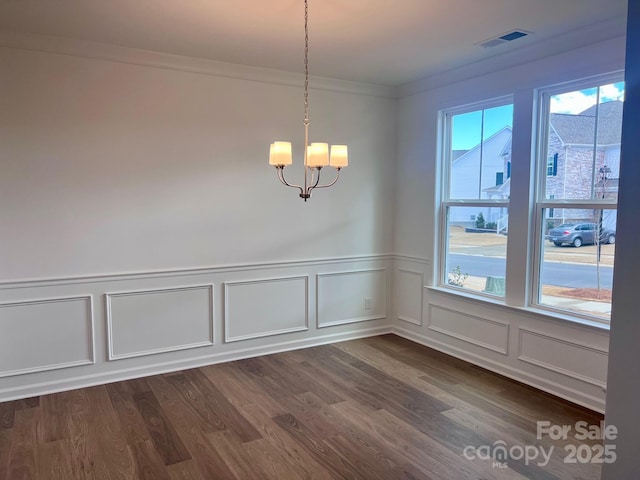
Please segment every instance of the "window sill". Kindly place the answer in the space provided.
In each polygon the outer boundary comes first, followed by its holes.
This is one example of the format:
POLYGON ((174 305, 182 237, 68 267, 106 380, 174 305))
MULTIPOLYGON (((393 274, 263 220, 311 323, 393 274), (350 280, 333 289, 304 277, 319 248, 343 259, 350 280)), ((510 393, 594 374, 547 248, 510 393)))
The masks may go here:
POLYGON ((520 306, 509 305, 505 303, 504 299, 478 293, 478 294, 463 290, 459 290, 442 286, 426 286, 428 290, 438 294, 442 294, 454 297, 464 301, 476 304, 481 304, 535 317, 545 321, 566 322, 594 329, 600 331, 609 331, 610 327, 609 323, 571 315, 549 309, 531 306, 526 307, 520 306))

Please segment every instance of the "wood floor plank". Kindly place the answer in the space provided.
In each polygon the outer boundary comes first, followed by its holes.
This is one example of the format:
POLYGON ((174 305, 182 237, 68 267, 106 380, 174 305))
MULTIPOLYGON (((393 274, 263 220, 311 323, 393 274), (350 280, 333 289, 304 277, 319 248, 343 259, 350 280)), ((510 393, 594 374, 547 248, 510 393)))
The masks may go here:
POLYGON ((237 437, 230 431, 222 431, 211 434, 207 434, 207 438, 214 449, 218 452, 237 479, 266 478, 266 474, 262 471, 258 462, 254 462, 246 453, 241 444, 237 443, 237 437))
POLYGON ((129 382, 118 382, 105 385, 112 405, 118 416, 120 424, 126 436, 128 445, 133 445, 151 440, 151 435, 148 430, 145 422, 133 398, 138 390, 131 388, 129 382))
POLYGON ((269 392, 272 396, 281 397, 297 393, 302 393, 303 389, 298 383, 288 384, 278 375, 272 376, 265 362, 260 358, 251 358, 244 360, 240 360, 232 363, 231 365, 244 373, 259 383, 262 389, 269 392))
POLYGON ((311 377, 302 369, 297 365, 287 360, 286 354, 272 355, 262 358, 263 363, 272 376, 280 377, 285 385, 294 385, 298 386, 297 391, 289 390, 289 394, 311 392, 327 404, 332 404, 342 402, 345 398, 336 393, 334 389, 328 388, 311 377))
POLYGON ((9 429, 0 429, 0 480, 4 480, 8 478, 8 468, 10 451, 11 445, 11 441, 12 431, 9 429))
POLYGON ((242 373, 233 363, 226 364, 220 364, 202 368, 201 370, 212 384, 216 385, 227 397, 230 403, 239 409, 247 405, 259 404, 273 416, 286 413, 281 404, 270 396, 249 376, 242 373))
MULTIPOLYGON (((348 459, 341 457, 338 453, 303 424, 293 414, 286 414, 274 418, 273 420, 294 439, 298 445, 302 448, 320 464, 338 478, 373 479, 385 480, 377 472, 360 470, 358 466, 348 459)), ((353 461, 358 462, 357 457, 353 461)))
POLYGON ((394 425, 390 423, 384 423, 383 410, 372 413, 362 411, 357 404, 347 401, 330 407, 340 417, 358 423, 359 428, 364 430, 384 444, 389 449, 394 449, 409 461, 426 471, 434 478, 453 478, 454 472, 457 480, 476 480, 476 473, 454 468, 455 463, 459 461, 459 457, 439 443, 433 441, 416 430, 401 424, 394 425))
POLYGON ((185 372, 185 375, 197 388, 205 398, 211 410, 215 412, 222 420, 225 425, 236 433, 243 443, 253 441, 261 438, 260 434, 240 413, 235 407, 226 397, 200 370, 195 369, 185 372))
POLYGON ((67 404, 66 399, 69 392, 62 392, 49 395, 43 396, 41 401, 42 423, 42 427, 40 431, 40 442, 45 443, 65 439, 67 434, 64 419, 68 412, 66 409, 67 404))
POLYGON ((144 440, 129 444, 135 463, 135 478, 142 480, 171 480, 165 465, 159 453, 154 444, 151 440, 144 440))
POLYGON ((0 430, 12 428, 14 423, 15 410, 16 402, 8 402, 0 403, 0 430))
POLYGON ((258 467, 263 473, 263 478, 273 480, 300 478, 310 478, 312 477, 290 464, 284 459, 282 454, 271 444, 267 438, 262 439, 244 444, 240 447, 244 450, 246 457, 250 458, 252 462, 256 463, 258 467))
POLYGON ((31 397, 29 398, 22 399, 15 401, 16 405, 15 406, 16 410, 19 410, 33 408, 37 408, 40 404, 40 397, 31 397))
POLYGON ((40 417, 40 412, 34 409, 28 410, 17 411, 15 415, 14 425, 11 431, 11 444, 9 452, 7 471, 7 478, 12 480, 15 479, 34 479, 38 478, 39 463, 40 464, 45 462, 39 462, 38 427, 38 421, 40 417))
POLYGON ((43 444, 39 446, 39 459, 38 466, 40 467, 37 478, 52 480, 68 480, 81 478, 74 475, 71 464, 68 458, 68 453, 71 447, 70 443, 68 439, 63 439, 43 444))
POLYGON ((196 460, 192 459, 165 467, 171 480, 207 480, 201 471, 196 460))
POLYGON ((105 386, 99 386, 83 389, 90 407, 90 414, 87 419, 86 460, 85 466, 86 478, 93 478, 98 480, 107 479, 135 479, 135 467, 131 452, 127 444, 126 435, 122 429, 117 414, 114 409, 105 386))
POLYGON ((86 389, 81 389, 70 392, 66 428, 68 442, 61 444, 66 446, 66 456, 65 460, 68 464, 71 470, 73 478, 92 480, 97 478, 92 464, 92 460, 89 455, 89 447, 88 442, 91 437, 89 429, 90 419, 93 414, 92 408, 90 404, 86 389))
POLYGON ((355 463, 361 471, 366 472, 371 469, 381 474, 383 478, 409 479, 414 478, 429 478, 429 474, 412 464, 408 464, 404 458, 389 448, 351 419, 338 414, 319 398, 309 391, 295 396, 295 400, 288 403, 294 415, 320 438, 333 447, 339 456, 348 458, 355 463))
POLYGON ((235 479, 234 475, 218 452, 212 446, 199 426, 198 418, 191 409, 186 407, 182 396, 164 376, 155 376, 148 379, 150 387, 163 406, 165 412, 177 430, 181 432, 181 437, 188 449, 191 456, 196 462, 199 470, 206 479, 213 478, 222 480, 227 479, 235 479))
POLYGON ((161 406, 152 391, 135 393, 133 398, 136 406, 151 436, 151 438, 165 465, 169 465, 191 459, 190 454, 184 445, 180 437, 164 413, 161 406))
POLYGON ((164 375, 168 382, 171 383, 184 399, 184 404, 193 411, 200 421, 200 428, 207 433, 211 433, 227 429, 223 419, 219 416, 214 407, 207 399, 201 391, 183 374, 176 375, 164 375))
POLYGON ((242 408, 243 415, 251 421, 261 433, 264 439, 244 444, 243 447, 253 451, 257 448, 262 448, 268 454, 272 455, 280 460, 292 474, 282 478, 300 478, 318 480, 332 480, 334 476, 296 443, 294 439, 275 423, 266 411, 259 405, 247 405, 242 408), (259 442, 260 446, 256 446, 259 442))
POLYGON ((332 353, 330 356, 362 373, 387 393, 391 393, 394 397, 395 401, 407 405, 411 404, 416 408, 420 408, 425 414, 441 412, 450 408, 450 405, 437 399, 414 387, 397 379, 394 375, 390 375, 356 358, 333 346, 327 346, 327 350, 332 353))

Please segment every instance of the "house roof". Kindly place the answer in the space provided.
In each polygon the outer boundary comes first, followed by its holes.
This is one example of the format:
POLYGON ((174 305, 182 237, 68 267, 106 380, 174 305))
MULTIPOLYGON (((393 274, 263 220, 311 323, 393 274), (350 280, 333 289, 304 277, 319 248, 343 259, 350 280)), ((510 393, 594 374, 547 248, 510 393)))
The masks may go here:
POLYGON ((564 144, 585 145, 593 144, 594 137, 596 112, 598 116, 598 145, 620 144, 621 134, 623 101, 616 100, 602 103, 597 107, 593 106, 577 114, 565 114, 553 113, 550 117, 550 123, 564 144))
POLYGON ((504 147, 500 153, 500 157, 504 157, 511 154, 512 146, 512 137, 510 136, 504 147))
MULTIPOLYGON (((469 150, 452 150, 452 162, 455 162, 473 152, 477 150, 482 146, 488 143, 493 141, 497 138, 505 131, 511 132, 512 128, 507 125, 502 128, 481 142, 483 143, 478 144, 469 150)), ((507 143, 511 142, 511 136, 510 135, 507 143)), ((504 149, 500 150, 504 152, 504 149)), ((503 156, 502 152, 500 155, 503 156)))
POLYGON ((510 192, 510 178, 509 178, 503 183, 499 185, 498 185, 483 189, 483 192, 485 192, 489 194, 495 194, 504 195, 508 196, 510 192))
POLYGON ((468 152, 468 150, 452 150, 452 160, 455 160, 461 156, 468 152))

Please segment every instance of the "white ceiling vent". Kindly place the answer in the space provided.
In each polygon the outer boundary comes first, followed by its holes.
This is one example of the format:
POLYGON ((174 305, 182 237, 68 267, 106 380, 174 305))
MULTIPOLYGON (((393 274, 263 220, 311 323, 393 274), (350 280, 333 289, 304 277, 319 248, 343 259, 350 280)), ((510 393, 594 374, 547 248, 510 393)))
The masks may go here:
POLYGON ((486 48, 490 48, 505 44, 518 39, 522 38, 531 34, 532 33, 524 30, 515 30, 496 37, 491 38, 480 42, 475 45, 477 45, 486 48))

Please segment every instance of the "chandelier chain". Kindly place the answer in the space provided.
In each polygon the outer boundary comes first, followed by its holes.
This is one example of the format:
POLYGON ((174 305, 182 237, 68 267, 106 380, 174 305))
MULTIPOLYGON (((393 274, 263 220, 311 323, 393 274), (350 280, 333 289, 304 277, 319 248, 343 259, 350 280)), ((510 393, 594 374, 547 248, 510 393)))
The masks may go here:
POLYGON ((305 77, 304 88, 304 124, 307 125, 309 124, 308 101, 308 86, 309 80, 308 57, 309 44, 308 31, 308 0, 305 0, 304 24, 305 34, 304 64, 304 73, 305 77))

